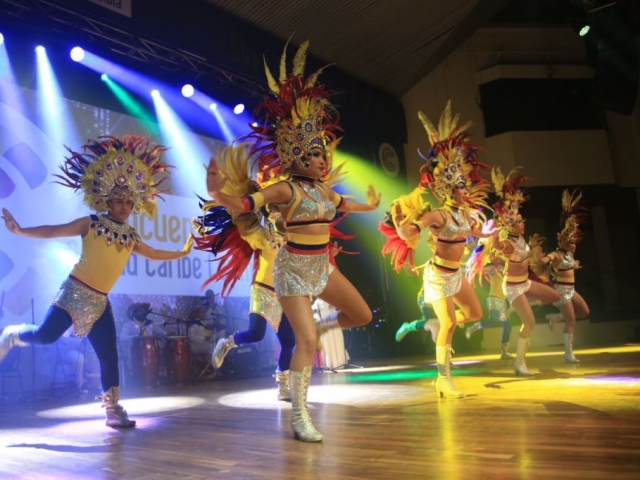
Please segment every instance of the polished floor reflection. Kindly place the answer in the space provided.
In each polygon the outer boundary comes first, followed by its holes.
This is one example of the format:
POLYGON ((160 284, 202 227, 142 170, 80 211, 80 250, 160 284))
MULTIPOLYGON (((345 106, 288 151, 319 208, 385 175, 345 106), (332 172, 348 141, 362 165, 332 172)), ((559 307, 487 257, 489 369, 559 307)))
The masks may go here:
POLYGON ((364 369, 314 375, 309 398, 316 427, 326 436, 323 444, 305 444, 293 439, 288 423, 291 405, 277 401, 272 377, 208 382, 196 385, 128 393, 122 404, 139 423, 135 430, 119 431, 106 428, 98 402, 68 397, 8 403, 0 411, 0 478, 48 478, 205 479, 216 478, 250 479, 482 479, 561 478, 565 479, 636 478, 640 472, 640 345, 576 351, 580 365, 566 365, 558 351, 531 352, 527 364, 537 375, 530 379, 514 378, 510 362, 497 360, 497 355, 455 356, 454 382, 467 396, 459 400, 438 399, 431 384, 436 373, 431 358, 405 358, 368 364, 364 369))

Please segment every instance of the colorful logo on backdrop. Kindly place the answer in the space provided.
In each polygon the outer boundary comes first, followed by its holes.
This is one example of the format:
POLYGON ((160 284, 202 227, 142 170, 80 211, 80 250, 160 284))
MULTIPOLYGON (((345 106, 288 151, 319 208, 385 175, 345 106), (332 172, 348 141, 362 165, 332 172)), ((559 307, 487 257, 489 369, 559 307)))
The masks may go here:
MULTIPOLYGON (((42 211, 46 216, 47 199, 51 193, 51 185, 47 182, 48 174, 45 159, 50 154, 57 151, 47 136, 33 123, 15 110, 0 102, 0 206, 7 208, 14 213, 22 210, 32 202, 38 202, 43 206, 42 211)), ((3 241, 0 250, 0 288, 5 292, 4 309, 20 317, 30 309, 31 299, 35 286, 36 274, 34 268, 23 260, 29 258, 28 252, 21 248, 20 242, 11 242, 3 241)), ((10 233, 3 231, 0 235, 6 238, 10 233)))

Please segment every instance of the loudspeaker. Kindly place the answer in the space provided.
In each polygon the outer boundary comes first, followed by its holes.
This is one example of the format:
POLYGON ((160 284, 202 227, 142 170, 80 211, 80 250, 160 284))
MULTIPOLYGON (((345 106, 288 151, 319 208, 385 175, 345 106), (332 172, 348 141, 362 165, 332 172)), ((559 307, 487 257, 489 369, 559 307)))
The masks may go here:
POLYGON ((239 378, 252 376, 258 373, 260 369, 260 362, 259 353, 256 347, 252 343, 247 345, 243 345, 231 350, 227 355, 220 371, 224 376, 239 378))

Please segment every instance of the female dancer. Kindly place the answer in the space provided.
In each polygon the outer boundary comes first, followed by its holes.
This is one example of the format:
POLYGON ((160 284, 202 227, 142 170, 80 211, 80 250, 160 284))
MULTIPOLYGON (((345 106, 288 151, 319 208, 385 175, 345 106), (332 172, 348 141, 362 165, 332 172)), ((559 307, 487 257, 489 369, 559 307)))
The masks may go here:
POLYGON ((529 299, 538 300, 543 304, 553 303, 560 299, 559 293, 550 287, 538 282, 531 282, 528 272, 529 264, 530 248, 523 237, 525 230, 525 221, 519 212, 519 207, 527 200, 520 185, 527 179, 521 175, 514 177, 517 169, 512 170, 505 179, 499 167, 495 167, 492 172, 492 177, 496 193, 499 199, 493 206, 498 227, 498 231, 495 240, 495 247, 507 260, 505 269, 506 273, 503 283, 503 290, 512 307, 521 319, 522 323, 518 340, 516 358, 514 365, 514 373, 519 376, 530 376, 534 375, 528 370, 525 360, 531 335, 535 324, 535 319, 529 299))
MULTIPOLYGON (((261 106, 266 113, 261 127, 257 127, 254 136, 258 141, 254 149, 264 167, 279 166, 283 174, 290 175, 290 180, 277 182, 261 191, 245 197, 232 196, 222 192, 225 183, 216 159, 212 158, 207 169, 207 190, 216 202, 236 212, 245 212, 257 209, 266 204, 277 204, 286 224, 287 241, 276 256, 273 272, 275 290, 283 310, 290 322, 295 335, 296 345, 290 367, 290 385, 292 401, 291 425, 296 438, 308 442, 321 442, 324 436, 314 428, 307 406, 307 397, 317 337, 329 328, 363 326, 371 321, 372 313, 363 298, 350 282, 329 263, 329 224, 337 209, 348 212, 367 212, 378 208, 380 198, 370 186, 368 195, 369 204, 361 204, 345 199, 321 182, 329 169, 331 142, 336 139, 337 117, 325 89, 316 84, 319 71, 304 80, 302 75, 308 43, 304 43, 295 55, 293 71, 288 77, 283 67, 277 83, 267 68, 267 76, 273 97, 265 99, 261 106), (317 296, 339 309, 339 314, 326 321, 316 329, 311 304, 311 296, 317 296)), ((286 58, 284 52, 280 65, 285 66, 286 58)))
POLYGON ((515 358, 508 351, 511 332, 511 326, 508 320, 509 312, 507 308, 506 296, 502 288, 503 280, 503 276, 502 272, 505 266, 505 260, 492 251, 494 260, 483 268, 483 273, 489 279, 490 288, 486 303, 489 315, 489 318, 474 323, 466 327, 465 332, 465 336, 470 339, 473 333, 493 325, 500 325, 502 329, 501 348, 501 354, 500 359, 507 360, 515 358))
MULTIPOLYGON (((272 271, 275 258, 284 241, 283 222, 278 212, 274 211, 265 219, 264 209, 237 214, 208 201, 203 206, 203 216, 196 220, 197 230, 205 235, 201 238, 195 237, 196 249, 213 252, 219 264, 218 269, 203 285, 224 280, 223 295, 228 294, 235 283, 242 275, 253 257, 255 268, 250 296, 249 328, 218 340, 212 355, 211 363, 217 370, 221 367, 227 354, 239 345, 259 342, 265 337, 267 322, 273 327, 280 343, 280 352, 275 376, 278 389, 277 400, 290 401, 289 384, 289 370, 295 344, 295 338, 288 319, 283 313, 275 293, 272 271)), ((229 194, 248 195, 260 190, 259 185, 248 178, 250 145, 245 143, 227 147, 219 153, 220 170, 227 180, 222 192, 229 194)))
POLYGON ((532 245, 539 262, 549 267, 550 272, 541 272, 534 269, 543 279, 548 278, 550 273, 554 289, 559 292, 561 298, 553 304, 561 311, 561 314, 548 314, 549 327, 553 329, 554 324, 564 320, 564 345, 565 351, 564 358, 567 363, 579 363, 573 352, 573 340, 576 318, 587 318, 590 312, 588 306, 583 298, 575 289, 575 270, 581 268, 578 260, 574 258, 577 243, 582 239, 583 234, 580 230, 580 223, 584 221, 586 216, 586 209, 580 203, 582 194, 575 190, 571 195, 567 189, 562 193, 562 212, 560 220, 561 231, 557 235, 558 247, 555 251, 545 255, 541 250, 541 240, 537 235, 533 236, 532 245))
POLYGON ((439 121, 439 131, 421 111, 418 115, 428 133, 431 146, 427 162, 422 171, 422 182, 428 186, 443 205, 439 208, 405 216, 399 202, 396 206, 393 221, 397 228, 397 235, 409 244, 413 244, 425 228, 429 230, 429 239, 434 255, 424 267, 423 278, 425 303, 431 303, 441 326, 436 341, 436 354, 438 374, 435 386, 440 397, 460 398, 464 396, 453 384, 450 372, 452 338, 457 324, 479 320, 482 316, 482 310, 475 292, 463 275, 460 265, 468 236, 484 238, 492 234, 492 224, 483 224, 484 217, 479 208, 487 197, 488 181, 479 176, 483 165, 477 161, 477 147, 469 143, 468 124, 458 125, 458 117, 451 116, 451 104, 449 101, 439 121), (480 227, 486 227, 484 233, 480 227))
POLYGON ((62 185, 84 191, 84 203, 99 214, 80 218, 63 225, 46 225, 34 227, 21 227, 8 210, 2 210, 6 227, 12 233, 33 238, 53 238, 79 235, 82 239, 82 251, 80 259, 62 285, 60 291, 48 311, 42 325, 17 325, 6 327, 0 338, 0 362, 12 346, 26 346, 30 344, 47 344, 55 342, 72 324, 77 337, 87 336, 99 359, 103 394, 102 398, 107 417, 106 425, 110 427, 134 427, 135 423, 119 403, 120 393, 116 331, 112 309, 107 296, 119 277, 132 253, 154 260, 174 260, 188 255, 191 247, 191 237, 182 251, 157 250, 143 243, 135 230, 126 223, 131 213, 143 212, 153 218, 157 209, 155 197, 166 191, 157 188, 168 176, 154 178, 167 171, 167 165, 160 161, 165 147, 149 143, 136 136, 126 136, 121 140, 114 137, 104 137, 99 141, 91 141, 82 148, 85 153, 73 152, 61 168, 64 175, 58 175, 62 185))

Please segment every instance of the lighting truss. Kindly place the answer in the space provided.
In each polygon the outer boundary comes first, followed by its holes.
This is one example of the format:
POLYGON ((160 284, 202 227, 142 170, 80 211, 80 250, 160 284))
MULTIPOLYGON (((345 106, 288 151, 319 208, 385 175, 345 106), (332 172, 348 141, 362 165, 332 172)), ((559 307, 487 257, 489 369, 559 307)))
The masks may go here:
POLYGON ((0 15, 5 14, 22 22, 55 33, 68 36, 70 31, 85 38, 77 43, 85 42, 87 47, 93 44, 109 50, 114 53, 136 61, 157 67, 181 77, 190 76, 195 81, 202 77, 212 77, 222 87, 232 84, 256 99, 261 99, 264 95, 264 87, 258 82, 244 75, 231 71, 200 55, 153 40, 96 19, 88 17, 80 13, 50 1, 42 0, 5 0, 0 2, 0 15))

